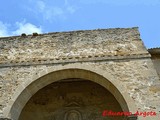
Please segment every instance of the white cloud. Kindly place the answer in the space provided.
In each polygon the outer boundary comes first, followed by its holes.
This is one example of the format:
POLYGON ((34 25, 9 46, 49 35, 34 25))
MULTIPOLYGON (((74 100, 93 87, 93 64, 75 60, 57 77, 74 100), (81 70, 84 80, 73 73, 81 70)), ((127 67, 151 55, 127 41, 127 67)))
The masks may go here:
POLYGON ((26 23, 25 21, 21 22, 17 22, 15 23, 17 27, 18 28, 12 31, 9 30, 9 27, 13 27, 15 25, 11 26, 10 24, 4 24, 4 23, 0 21, 0 37, 12 36, 17 35, 21 35, 22 33, 31 34, 35 32, 40 33, 42 33, 42 31, 41 27, 38 27, 30 23, 26 23))
POLYGON ((27 9, 33 13, 37 15, 41 15, 45 21, 46 20, 47 20, 51 22, 51 21, 61 19, 61 20, 66 19, 67 15, 75 13, 77 9, 76 7, 70 4, 68 0, 64 0, 64 4, 59 5, 51 4, 47 3, 49 2, 44 2, 44 0, 39 0, 37 1, 29 1, 33 4, 30 5, 33 5, 34 3, 34 7, 32 6, 28 7, 27 9))
POLYGON ((55 19, 55 17, 58 17, 62 15, 63 17, 64 11, 59 7, 55 7, 47 9, 43 12, 43 14, 45 19, 50 20, 55 19))
POLYGON ((44 2, 42 1, 37 1, 37 6, 40 11, 44 11, 46 6, 44 2))
POLYGON ((30 23, 20 22, 16 22, 16 24, 18 28, 18 29, 12 32, 13 35, 19 35, 23 33, 30 34, 35 33, 33 32, 42 33, 42 29, 41 28, 34 25, 30 23))
POLYGON ((68 6, 67 8, 67 12, 68 11, 72 14, 77 10, 72 6, 68 6))
POLYGON ((76 12, 77 8, 77 7, 74 6, 70 4, 71 3, 67 0, 64 0, 66 8, 67 11, 72 14, 75 12, 76 12))
POLYGON ((8 36, 8 28, 7 27, 8 25, 3 23, 3 22, 0 21, 0 37, 3 37, 8 36))
POLYGON ((62 8, 55 6, 54 7, 46 4, 44 1, 40 0, 39 0, 37 1, 36 2, 36 8, 33 8, 32 11, 36 11, 37 13, 42 15, 44 19, 49 20, 55 19, 55 17, 58 17, 64 14, 64 10, 62 8))

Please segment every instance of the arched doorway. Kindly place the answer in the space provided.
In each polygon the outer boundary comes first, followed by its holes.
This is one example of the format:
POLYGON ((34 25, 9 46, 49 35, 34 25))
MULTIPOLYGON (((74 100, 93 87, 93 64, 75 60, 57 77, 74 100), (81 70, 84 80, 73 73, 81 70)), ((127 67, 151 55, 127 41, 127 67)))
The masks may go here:
POLYGON ((108 111, 121 112, 122 112, 122 110, 118 102, 115 98, 110 92, 100 85, 96 83, 89 81, 81 79, 65 79, 48 85, 40 90, 34 95, 32 97, 27 103, 23 109, 20 115, 19 120, 72 120, 123 120, 124 116, 102 116, 103 111, 107 109, 108 111))
POLYGON ((91 67, 80 65, 66 65, 58 69, 58 68, 51 69, 46 72, 46 71, 43 72, 39 75, 35 77, 29 81, 26 81, 18 87, 15 93, 12 97, 12 99, 9 103, 7 108, 5 109, 4 114, 5 117, 11 118, 14 120, 18 120, 22 110, 31 97, 41 89, 48 85, 58 81, 60 80, 69 79, 73 79, 71 78, 77 79, 81 79, 94 82, 102 86, 111 93, 118 102, 120 106, 123 111, 129 111, 133 113, 137 110, 136 109, 134 102, 129 96, 123 88, 123 87, 119 81, 114 78, 109 72, 105 71, 100 70, 102 69, 95 69, 91 67))

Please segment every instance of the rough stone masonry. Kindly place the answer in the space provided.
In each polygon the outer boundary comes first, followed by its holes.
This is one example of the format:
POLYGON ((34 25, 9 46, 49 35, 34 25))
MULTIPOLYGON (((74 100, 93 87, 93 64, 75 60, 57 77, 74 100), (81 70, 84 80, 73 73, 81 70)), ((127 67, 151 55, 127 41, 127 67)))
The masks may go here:
MULTIPOLYGON (((41 88, 49 84, 43 79, 42 81, 43 76, 47 76, 49 74, 57 72, 56 80, 60 80, 69 77, 62 77, 65 76, 70 76, 71 78, 78 77, 82 77, 95 82, 107 88, 107 90, 111 92, 119 103, 123 110, 134 110, 131 112, 140 111, 154 111, 158 114, 155 116, 150 116, 146 117, 138 116, 139 120, 160 120, 160 80, 156 70, 151 59, 151 55, 145 47, 139 33, 138 28, 134 28, 126 28, 104 29, 78 31, 64 32, 59 32, 44 34, 38 34, 9 37, 0 38, 0 119, 9 119, 18 120, 22 110, 28 100, 41 88), (92 79, 92 73, 97 76, 103 76, 104 81, 97 77, 92 79), (65 71, 67 68, 68 72, 63 72, 59 75, 57 71, 65 71), (75 73, 70 72, 70 70, 75 70, 75 73)), ((128 117, 128 119, 135 119, 137 118, 128 117)))

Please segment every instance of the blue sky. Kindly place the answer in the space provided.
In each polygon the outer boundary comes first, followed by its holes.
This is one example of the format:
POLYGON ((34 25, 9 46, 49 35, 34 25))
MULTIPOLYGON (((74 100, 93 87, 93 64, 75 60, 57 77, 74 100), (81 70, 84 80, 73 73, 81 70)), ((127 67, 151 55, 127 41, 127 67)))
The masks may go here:
POLYGON ((160 0, 75 0, 20 0, 2 0, 0 6, 0 36, 9 36, 20 35, 23 33, 30 34, 34 32, 43 33, 64 31, 81 30, 85 30, 103 28, 114 28, 121 27, 119 28, 135 27, 139 27, 140 34, 143 41, 147 48, 160 47, 160 0))

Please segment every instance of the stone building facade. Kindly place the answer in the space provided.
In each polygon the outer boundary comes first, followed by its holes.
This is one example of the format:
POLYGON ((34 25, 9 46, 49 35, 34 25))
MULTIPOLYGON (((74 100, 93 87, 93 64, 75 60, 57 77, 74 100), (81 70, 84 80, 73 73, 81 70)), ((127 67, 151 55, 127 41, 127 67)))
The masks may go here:
POLYGON ((160 120, 160 81, 159 74, 160 68, 159 49, 155 50, 154 49, 148 50, 145 47, 140 37, 138 28, 117 28, 113 29, 103 29, 65 32, 61 32, 42 34, 25 35, 12 37, 0 38, 0 120, 82 120, 160 120), (105 110, 117 113, 120 112, 122 113, 127 112, 131 114, 125 115, 110 115, 102 116, 105 110), (157 115, 145 115, 146 112, 155 112, 157 115), (142 114, 133 115, 137 112, 142 114))

